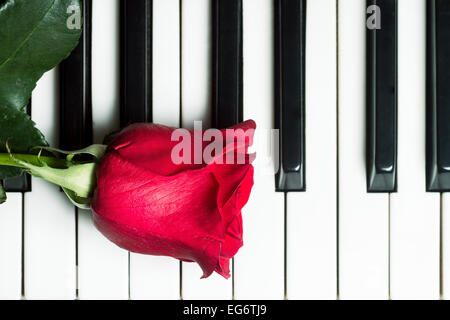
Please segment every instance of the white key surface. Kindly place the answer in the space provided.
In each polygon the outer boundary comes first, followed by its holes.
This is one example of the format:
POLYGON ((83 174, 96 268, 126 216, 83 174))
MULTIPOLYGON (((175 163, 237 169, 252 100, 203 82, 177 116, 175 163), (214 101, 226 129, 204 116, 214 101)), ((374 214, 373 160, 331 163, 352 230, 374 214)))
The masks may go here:
POLYGON ((120 80, 119 63, 119 52, 120 48, 119 44, 119 0, 93 0, 92 9, 92 105, 94 136, 94 143, 102 143, 105 136, 113 131, 119 129, 119 84, 120 80))
MULTIPOLYGON (((118 10, 119 0, 94 0, 92 11, 92 97, 94 139, 95 143, 102 143, 104 136, 109 133, 118 129, 119 125, 119 47, 119 14, 118 10)), ((118 247, 107 239, 95 228, 91 219, 91 212, 86 210, 79 210, 78 219, 78 295, 79 299, 128 299, 128 252, 118 247)))
POLYGON ((249 201, 242 211, 244 232, 244 245, 235 257, 234 276, 235 282, 234 293, 236 299, 284 299, 284 193, 276 193, 273 172, 273 159, 269 157, 270 153, 269 135, 274 123, 274 79, 273 68, 274 64, 273 45, 274 28, 273 1, 269 0, 244 0, 243 5, 243 16, 244 94, 244 119, 253 119, 257 124, 253 151, 258 152, 254 165, 255 170, 254 185, 249 201))
POLYGON ((388 299, 389 265, 389 222, 388 218, 389 208, 389 199, 387 194, 367 194, 366 189, 365 156, 365 38, 366 28, 365 11, 365 1, 357 0, 339 1, 339 53, 339 165, 339 250, 338 254, 339 260, 339 298, 344 299, 388 299))
MULTIPOLYGON (((202 121, 203 130, 209 128, 211 124, 211 87, 212 29, 211 1, 205 0, 189 0, 183 1, 182 10, 182 114, 182 128, 193 128, 195 121, 202 121)), ((202 272, 200 267, 195 263, 182 263, 182 293, 183 299, 232 299, 232 278, 227 280, 215 273, 206 279, 200 279, 202 272)))
POLYGON ((306 44, 306 127, 305 131, 306 141, 306 192, 295 192, 287 194, 287 299, 335 299, 337 291, 336 256, 336 185, 337 181, 336 162, 336 107, 336 4, 336 0, 317 0, 308 2, 307 7, 306 44))
POLYGON ((212 72, 211 68, 212 64, 212 51, 213 47, 212 40, 212 5, 211 1, 205 0, 184 0, 182 7, 182 103, 183 108, 182 113, 183 127, 192 129, 195 121, 202 121, 203 128, 208 129, 211 124, 212 72))
MULTIPOLYGON (((32 192, 25 194, 24 237, 25 254, 24 259, 25 299, 74 299, 76 294, 76 268, 75 264, 76 254, 75 231, 75 209, 58 187, 41 179, 32 177, 32 192)), ((56 68, 45 74, 38 82, 37 86, 33 93, 33 99, 32 117, 38 127, 42 132, 51 146, 58 146, 58 104, 57 96, 58 80, 56 68)))
MULTIPOLYGON (((178 127, 180 115, 180 9, 178 0, 153 0, 153 7, 153 122, 170 126, 178 127)), ((143 255, 130 253, 130 299, 180 299, 180 271, 179 262, 172 258, 143 255)))
POLYGON ((153 122, 175 127, 179 127, 180 111, 180 9, 180 1, 174 0, 154 0, 153 3, 153 122))
POLYGON ((0 206, 0 300, 17 300, 21 298, 22 270, 22 193, 7 193, 7 201, 0 206))
POLYGON ((398 106, 399 110, 398 175, 398 193, 392 195, 391 204, 391 294, 393 299, 439 299, 439 215, 440 211, 439 202, 439 194, 425 192, 425 82, 426 76, 425 69, 426 29, 425 12, 426 8, 424 0, 399 0, 398 40, 399 68, 398 72, 399 94, 398 106))

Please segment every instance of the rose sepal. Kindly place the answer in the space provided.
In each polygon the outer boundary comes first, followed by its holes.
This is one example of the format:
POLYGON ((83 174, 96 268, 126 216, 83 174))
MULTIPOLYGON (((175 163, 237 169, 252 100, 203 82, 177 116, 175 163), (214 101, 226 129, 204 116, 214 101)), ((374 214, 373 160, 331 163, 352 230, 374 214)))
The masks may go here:
POLYGON ((66 195, 72 203, 72 204, 81 209, 86 210, 90 210, 90 206, 91 198, 86 198, 78 196, 75 192, 66 188, 62 187, 62 188, 66 195))
POLYGON ((106 151, 107 146, 106 145, 98 144, 94 144, 79 150, 71 151, 67 151, 55 148, 49 147, 43 146, 45 147, 35 147, 32 149, 37 149, 44 150, 48 151, 56 155, 61 154, 66 155, 66 160, 68 161, 72 161, 75 156, 80 155, 88 155, 93 156, 96 161, 100 161, 103 157, 106 151))
POLYGON ((40 166, 36 165, 17 159, 11 153, 11 159, 23 168, 27 169, 30 174, 62 187, 73 191, 80 197, 89 198, 95 187, 93 184, 95 183, 95 175, 97 164, 95 163, 72 164, 68 163, 68 167, 63 169, 55 168, 51 167, 42 160, 40 166))
POLYGON ((4 203, 5 201, 6 203, 7 197, 6 193, 1 183, 0 184, 0 204, 4 203))

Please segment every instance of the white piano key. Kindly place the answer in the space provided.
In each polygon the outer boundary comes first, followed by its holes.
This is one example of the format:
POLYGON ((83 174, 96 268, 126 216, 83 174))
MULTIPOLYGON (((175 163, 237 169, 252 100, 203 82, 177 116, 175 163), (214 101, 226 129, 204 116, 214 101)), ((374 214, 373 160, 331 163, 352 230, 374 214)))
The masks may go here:
POLYGON ((193 122, 198 120, 202 121, 204 128, 209 128, 211 123, 211 80, 212 36, 212 26, 211 1, 205 0, 189 0, 183 1, 182 12, 182 102, 183 108, 182 119, 183 121, 182 126, 188 128, 193 128, 193 122))
MULTIPOLYGON (((24 238, 25 258, 25 299, 74 299, 76 294, 76 276, 75 209, 58 187, 38 178, 32 178, 33 191, 25 194, 24 238)), ((33 92, 33 103, 32 118, 43 133, 51 146, 58 146, 57 136, 58 119, 57 82, 57 73, 55 69, 45 74, 39 81, 36 88, 33 92)))
MULTIPOLYGON (((118 63, 119 55, 118 43, 119 39, 119 26, 118 9, 119 5, 117 0, 94 0, 92 11, 92 99, 94 139, 95 143, 102 143, 104 135, 118 129, 119 125, 118 119, 119 115, 118 79, 119 67, 118 63)), ((118 247, 105 238, 100 232, 96 230, 91 219, 91 211, 79 210, 78 219, 78 294, 80 299, 128 299, 128 252, 118 247)))
POLYGON ((179 262, 170 257, 160 257, 130 253, 130 298, 136 300, 176 300, 180 298, 180 281, 179 262))
POLYGON ((99 232, 95 228, 91 219, 90 211, 84 210, 79 210, 78 217, 78 298, 83 300, 90 299, 128 299, 128 252, 118 247, 113 243, 108 240, 99 232))
POLYGON ((119 0, 93 0, 92 9, 92 105, 94 136, 95 143, 102 143, 105 136, 113 130, 119 130, 119 33, 119 0))
POLYGON ((365 18, 366 12, 365 1, 357 0, 339 1, 339 27, 339 115, 339 179, 339 249, 338 253, 339 265, 339 295, 341 299, 388 299, 389 271, 389 218, 389 199, 387 194, 367 194, 366 189, 365 152, 365 44, 366 23, 365 18))
POLYGON ((17 300, 21 298, 22 270, 22 193, 7 193, 7 202, 0 205, 0 300, 17 300))
POLYGON ((180 112, 180 9, 180 1, 176 0, 154 0, 153 3, 153 99, 153 122, 177 127, 179 126, 180 112))
MULTIPOLYGON (((205 0, 189 0, 183 1, 182 12, 182 116, 182 128, 193 128, 194 121, 201 121, 204 129, 209 128, 211 123, 211 74, 212 26, 211 1, 205 0)), ((225 280, 222 276, 214 274, 207 279, 200 279, 202 272, 199 266, 193 263, 182 263, 182 289, 183 299, 232 299, 232 279, 225 280)))
MULTIPOLYGON (((183 281, 182 286, 182 296, 184 300, 228 300, 232 299, 232 278, 226 279, 216 273, 214 273, 206 279, 199 279, 202 275, 202 271, 198 265, 193 263, 184 263, 182 265, 182 277, 183 281)), ((231 260, 230 262, 230 271, 231 269, 231 260)))
POLYGON ((269 158, 269 130, 273 128, 274 120, 274 94, 273 65, 274 61, 273 48, 273 31, 274 27, 273 6, 273 1, 269 0, 243 0, 244 62, 244 119, 253 119, 257 124, 254 149, 257 153, 257 157, 254 163, 255 170, 253 190, 248 203, 242 211, 244 231, 244 245, 236 255, 234 264, 235 280, 234 291, 236 299, 284 299, 284 194, 275 192, 274 173, 270 168, 273 160, 269 158))
POLYGON ((337 291, 336 254, 336 151, 336 21, 336 0, 316 0, 307 3, 306 49, 306 192, 288 193, 287 198, 287 299, 335 299, 337 291))
MULTIPOLYGON (((153 0, 153 111, 153 122, 171 126, 178 127, 180 116, 180 9, 178 0, 153 0)), ((171 258, 150 256, 130 253, 130 299, 180 299, 180 271, 179 262, 171 258)))
POLYGON ((426 27, 425 14, 425 2, 420 0, 399 0, 399 9, 398 36, 399 42, 398 53, 400 58, 398 75, 399 91, 399 110, 398 193, 391 196, 391 293, 393 299, 435 299, 439 297, 439 194, 425 193, 425 50, 425 31, 426 27))

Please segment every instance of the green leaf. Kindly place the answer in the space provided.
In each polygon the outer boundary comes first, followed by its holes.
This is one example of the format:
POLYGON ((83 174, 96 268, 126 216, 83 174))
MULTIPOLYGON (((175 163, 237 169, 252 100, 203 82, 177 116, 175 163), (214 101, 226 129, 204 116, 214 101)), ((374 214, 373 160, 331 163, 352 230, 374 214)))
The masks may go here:
POLYGON ((0 204, 4 203, 7 199, 6 193, 1 183, 0 184, 0 204))
POLYGON ((71 24, 74 14, 81 12, 80 0, 9 0, 4 4, 0 8, 0 106, 7 106, 21 109, 25 107, 38 80, 45 72, 51 69, 68 56, 76 46, 81 33, 81 28, 77 29, 77 25, 71 24))
MULTIPOLYGON (((13 153, 29 153, 32 147, 37 146, 46 146, 48 145, 43 135, 35 126, 35 124, 28 115, 19 110, 4 106, 0 106, 0 152, 3 153, 7 151, 6 146, 7 141, 10 148, 13 153)), ((12 177, 19 175, 23 172, 23 169, 6 166, 0 166, 0 179, 12 177)), ((35 150, 35 155, 39 150, 35 150)))

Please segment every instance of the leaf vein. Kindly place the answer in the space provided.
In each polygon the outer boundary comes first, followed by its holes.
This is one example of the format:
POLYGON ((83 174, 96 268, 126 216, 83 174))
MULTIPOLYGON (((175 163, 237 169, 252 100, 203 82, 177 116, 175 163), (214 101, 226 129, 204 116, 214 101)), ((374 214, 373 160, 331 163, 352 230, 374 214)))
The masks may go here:
POLYGON ((57 0, 53 0, 52 4, 50 5, 48 9, 43 16, 36 24, 25 39, 21 42, 17 49, 0 65, 0 71, 20 50, 31 37, 41 24, 54 6, 57 0))

